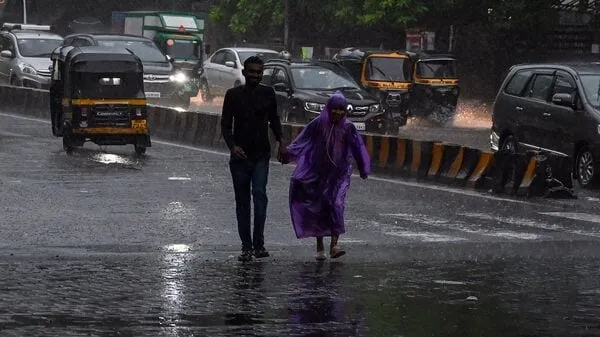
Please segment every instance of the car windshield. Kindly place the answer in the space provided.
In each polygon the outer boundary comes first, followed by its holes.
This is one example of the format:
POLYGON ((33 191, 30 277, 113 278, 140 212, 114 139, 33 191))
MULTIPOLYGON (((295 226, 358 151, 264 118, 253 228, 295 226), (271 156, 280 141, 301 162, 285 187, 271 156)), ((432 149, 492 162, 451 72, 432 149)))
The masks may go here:
POLYGON ((589 103, 596 108, 600 108, 600 74, 593 74, 589 75, 581 75, 580 78, 581 82, 582 82, 585 95, 589 103))
POLYGON ((179 59, 199 59, 200 51, 200 47, 198 41, 184 40, 167 40, 167 52, 171 57, 179 59))
POLYGON ((442 78, 457 78, 455 62, 454 60, 439 59, 441 60, 430 60, 422 61, 418 62, 417 69, 417 73, 418 77, 423 78, 433 78, 437 79, 442 78))
POLYGON ((299 68, 292 68, 291 71, 292 77, 295 84, 298 89, 326 90, 345 89, 358 89, 357 84, 348 78, 329 69, 318 67, 301 67, 299 68))
POLYGON ((52 38, 19 38, 18 41, 18 46, 20 54, 24 57, 49 57, 54 49, 60 46, 62 39, 52 38))
POLYGON ((258 56, 265 61, 279 57, 279 54, 275 52, 269 53, 271 52, 255 52, 257 51, 252 52, 248 51, 243 51, 245 52, 238 52, 238 53, 242 66, 246 59, 247 59, 252 56, 258 56))
POLYGON ((163 55, 153 42, 149 41, 129 40, 107 40, 100 40, 99 43, 100 46, 116 48, 126 48, 131 50, 135 55, 139 57, 142 62, 167 62, 166 56, 163 55))
POLYGON ((407 67, 408 63, 405 58, 391 57, 371 57, 367 59, 366 76, 367 80, 376 81, 403 82, 408 82, 410 77, 410 69, 407 67))

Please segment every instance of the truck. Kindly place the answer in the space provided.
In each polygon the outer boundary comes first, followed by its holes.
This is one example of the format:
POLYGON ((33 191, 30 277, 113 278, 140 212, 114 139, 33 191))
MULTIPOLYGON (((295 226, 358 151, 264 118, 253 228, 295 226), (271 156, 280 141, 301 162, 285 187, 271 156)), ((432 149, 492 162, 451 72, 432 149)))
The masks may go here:
POLYGON ((171 77, 172 81, 181 83, 181 88, 178 95, 189 104, 190 98, 198 95, 200 87, 199 73, 203 63, 203 45, 205 20, 194 15, 186 13, 150 11, 123 11, 121 12, 112 12, 111 31, 116 34, 121 34, 141 36, 152 39, 157 46, 162 52, 173 64, 175 71, 171 77))

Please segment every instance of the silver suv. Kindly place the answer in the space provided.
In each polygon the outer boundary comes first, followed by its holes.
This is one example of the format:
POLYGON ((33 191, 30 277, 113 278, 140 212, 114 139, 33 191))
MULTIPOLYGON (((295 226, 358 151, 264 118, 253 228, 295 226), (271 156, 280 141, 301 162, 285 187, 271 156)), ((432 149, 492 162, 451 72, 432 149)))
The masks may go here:
POLYGON ((59 35, 49 32, 51 26, 46 26, 22 24, 13 24, 5 23, 0 32, 0 83, 36 88, 47 89, 49 85, 50 75, 49 67, 51 66, 50 54, 57 47, 61 45, 63 38, 59 35))

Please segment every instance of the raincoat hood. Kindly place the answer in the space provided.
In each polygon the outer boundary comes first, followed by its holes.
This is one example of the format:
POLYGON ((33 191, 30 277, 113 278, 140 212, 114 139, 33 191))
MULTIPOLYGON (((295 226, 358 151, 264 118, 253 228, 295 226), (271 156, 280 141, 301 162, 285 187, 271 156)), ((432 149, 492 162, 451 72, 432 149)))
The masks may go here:
MULTIPOLYGON (((332 109, 347 109, 348 103, 345 97, 340 91, 336 91, 329 99, 327 103, 323 109, 320 115, 324 122, 324 126, 330 128, 333 124, 333 116, 332 109)), ((338 125, 344 125, 346 119, 346 115, 339 121, 338 125)))

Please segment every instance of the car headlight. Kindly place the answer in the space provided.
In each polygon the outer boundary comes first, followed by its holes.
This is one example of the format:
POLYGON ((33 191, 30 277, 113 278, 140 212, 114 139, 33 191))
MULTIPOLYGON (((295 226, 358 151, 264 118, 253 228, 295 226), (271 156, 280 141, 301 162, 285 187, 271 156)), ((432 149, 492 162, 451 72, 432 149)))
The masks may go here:
POLYGON ((306 102, 304 107, 306 111, 315 113, 319 113, 324 109, 325 105, 325 104, 310 102, 306 102))
POLYGON ((187 81, 188 79, 188 78, 186 74, 182 72, 177 72, 169 77, 170 81, 179 83, 183 83, 187 81))
POLYGON ((369 106, 369 112, 371 113, 375 113, 380 111, 380 105, 378 104, 374 104, 369 106))
POLYGON ((37 74, 37 72, 34 67, 28 64, 24 63, 21 63, 18 65, 20 70, 24 73, 33 75, 37 74))

